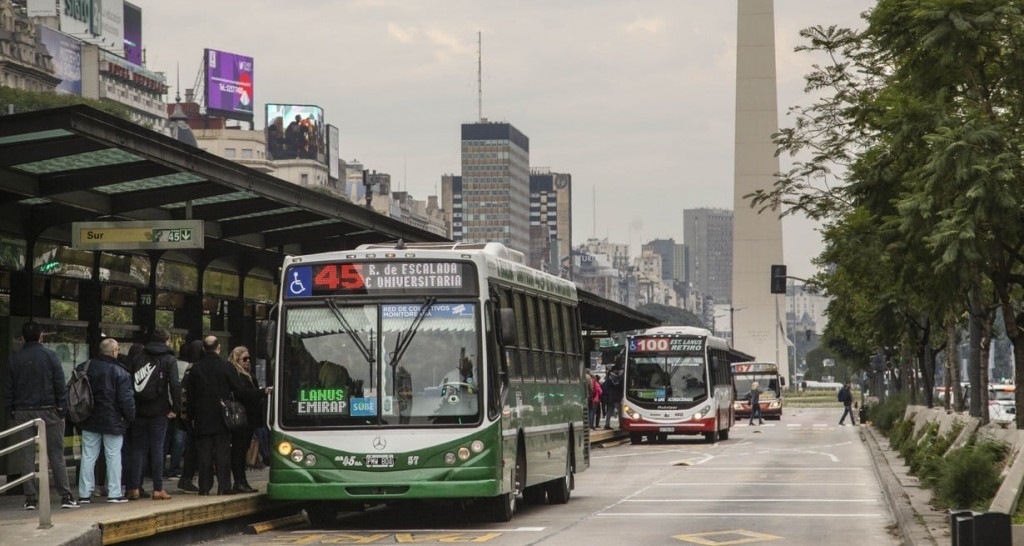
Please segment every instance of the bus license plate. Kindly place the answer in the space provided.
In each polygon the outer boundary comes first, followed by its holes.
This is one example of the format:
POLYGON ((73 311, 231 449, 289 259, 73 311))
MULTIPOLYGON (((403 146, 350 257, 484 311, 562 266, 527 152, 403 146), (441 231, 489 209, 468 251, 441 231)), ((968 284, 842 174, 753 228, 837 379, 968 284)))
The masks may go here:
POLYGON ((369 468, 390 468, 395 466, 395 456, 392 454, 387 454, 383 455, 379 454, 369 454, 365 456, 365 465, 369 468))
POLYGON ((659 432, 674 432, 674 427, 659 427, 659 432))

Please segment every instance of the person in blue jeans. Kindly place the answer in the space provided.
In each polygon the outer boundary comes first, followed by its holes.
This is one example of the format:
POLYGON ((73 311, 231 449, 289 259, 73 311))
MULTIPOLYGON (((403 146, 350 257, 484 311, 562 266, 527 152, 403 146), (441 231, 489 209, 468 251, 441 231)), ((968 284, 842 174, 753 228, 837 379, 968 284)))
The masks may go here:
POLYGON ((132 365, 134 376, 136 411, 136 418, 131 427, 132 444, 131 449, 132 463, 129 467, 132 473, 128 478, 128 499, 135 500, 141 498, 143 471, 148 461, 153 481, 152 500, 166 500, 172 498, 163 488, 164 445, 169 419, 173 419, 180 412, 181 400, 181 390, 178 375, 177 360, 170 347, 170 334, 165 328, 156 328, 151 335, 151 339, 145 346, 144 352, 132 365))
POLYGON ((847 415, 850 417, 851 425, 856 426, 856 423, 852 406, 854 401, 851 389, 851 382, 847 381, 839 392, 838 397, 839 401, 843 403, 844 407, 844 412, 839 422, 839 425, 844 426, 844 422, 847 415))
POLYGON ((100 343, 100 356, 78 366, 78 371, 88 366, 87 374, 92 392, 93 408, 91 415, 79 424, 82 431, 82 459, 79 471, 79 503, 89 503, 95 487, 95 467, 102 443, 107 465, 108 502, 115 503, 128 502, 121 485, 121 450, 126 432, 130 424, 135 418, 134 390, 131 377, 116 361, 119 350, 118 341, 108 337, 100 343))
POLYGON ((760 394, 759 383, 755 381, 752 383, 749 397, 751 410, 749 425, 753 426, 753 421, 755 416, 757 417, 759 424, 763 424, 763 419, 760 404, 760 394))

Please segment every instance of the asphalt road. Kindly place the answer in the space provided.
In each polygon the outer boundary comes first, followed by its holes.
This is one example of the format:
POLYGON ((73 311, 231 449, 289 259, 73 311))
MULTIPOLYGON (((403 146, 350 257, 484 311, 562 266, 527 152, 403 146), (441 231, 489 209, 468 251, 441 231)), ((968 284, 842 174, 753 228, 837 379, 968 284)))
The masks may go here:
POLYGON ((898 545, 888 508, 857 428, 837 426, 839 409, 789 409, 781 421, 770 421, 761 427, 735 426, 731 439, 711 446, 696 437, 671 437, 667 443, 631 445, 627 442, 595 449, 591 469, 577 476, 576 489, 568 505, 524 505, 509 524, 481 523, 457 505, 423 505, 389 508, 358 514, 344 515, 328 528, 295 527, 256 535, 234 535, 211 540, 207 544, 437 544, 470 543, 506 545, 700 544, 705 545, 771 544, 801 545, 844 544, 898 545))

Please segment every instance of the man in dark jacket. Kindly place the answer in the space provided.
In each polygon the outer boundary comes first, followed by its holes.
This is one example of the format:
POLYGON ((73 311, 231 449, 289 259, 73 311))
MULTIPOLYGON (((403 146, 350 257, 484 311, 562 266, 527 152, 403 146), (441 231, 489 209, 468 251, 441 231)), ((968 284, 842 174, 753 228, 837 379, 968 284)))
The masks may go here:
POLYGON ((618 365, 607 374, 604 385, 602 385, 603 393, 606 400, 606 407, 605 424, 604 429, 611 430, 610 422, 613 415, 621 417, 621 403, 623 396, 623 384, 622 380, 623 372, 623 368, 618 365))
POLYGON ((851 425, 856 426, 856 423, 852 407, 854 399, 851 389, 851 382, 847 381, 838 393, 838 400, 844 404, 844 412, 839 422, 839 426, 845 426, 844 422, 847 415, 849 415, 851 421, 851 425))
POLYGON ((243 403, 258 399, 259 391, 246 387, 232 365, 220 356, 221 346, 216 336, 207 336, 203 341, 204 356, 193 365, 185 381, 184 389, 188 392, 189 417, 192 421, 196 437, 197 467, 199 475, 199 495, 208 495, 213 485, 213 469, 216 464, 218 488, 218 494, 225 495, 232 494, 230 456, 230 432, 223 420, 220 401, 232 398, 243 403))
POLYGON ((128 466, 132 474, 128 479, 128 499, 133 500, 139 499, 146 459, 148 455, 153 482, 152 500, 166 500, 172 498, 163 488, 164 442, 169 422, 181 409, 181 389, 177 367, 177 360, 170 346, 170 335, 166 329, 157 328, 152 333, 142 355, 132 364, 136 406, 136 417, 131 427, 131 447, 132 464, 128 466), (155 389, 149 382, 156 382, 155 389))
MULTIPOLYGON (((79 482, 80 502, 89 503, 95 486, 95 466, 102 443, 107 469, 108 502, 115 503, 129 502, 123 494, 121 482, 121 452, 124 436, 135 416, 135 404, 131 375, 116 361, 119 350, 118 341, 107 337, 100 344, 100 357, 89 360, 87 376, 91 387, 93 402, 93 413, 79 425, 82 430, 82 459, 79 471, 79 482)), ((77 366, 78 371, 86 367, 84 363, 77 366)))
MULTIPOLYGON (((65 464, 64 445, 65 415, 67 408, 65 377, 61 362, 54 351, 41 345, 41 330, 38 324, 30 321, 25 323, 22 328, 24 348, 12 356, 7 380, 4 384, 4 397, 8 404, 14 427, 40 417, 46 425, 47 460, 53 473, 55 485, 62 498, 62 508, 75 508, 79 506, 72 496, 65 464)), ((24 474, 34 471, 35 453, 34 448, 23 448, 15 454, 13 460, 16 468, 24 474)), ((26 510, 38 509, 38 484, 34 478, 23 484, 26 510)), ((34 433, 36 429, 31 429, 18 436, 17 441, 25 440, 34 433)))

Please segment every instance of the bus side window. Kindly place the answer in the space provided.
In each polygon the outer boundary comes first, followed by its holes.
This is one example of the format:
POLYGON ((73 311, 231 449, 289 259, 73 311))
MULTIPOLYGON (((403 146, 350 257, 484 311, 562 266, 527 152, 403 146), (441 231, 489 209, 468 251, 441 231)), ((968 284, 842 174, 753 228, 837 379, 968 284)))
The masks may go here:
MULTIPOLYGON (((489 419, 493 420, 500 416, 503 403, 503 394, 507 392, 500 371, 504 357, 498 344, 496 324, 494 322, 494 309, 492 301, 487 301, 486 306, 486 312, 484 316, 488 317, 486 326, 488 335, 485 335, 488 366, 487 365, 488 377, 488 410, 487 414, 489 419)), ((499 294, 499 303, 502 298, 499 294)), ((510 350, 505 354, 511 354, 510 350)))
POLYGON ((516 359, 515 357, 516 370, 513 377, 518 380, 523 380, 530 377, 528 348, 530 343, 530 333, 527 327, 527 310, 525 306, 524 294, 513 291, 513 306, 517 321, 517 327, 519 335, 519 344, 516 350, 516 359))
POLYGON ((549 301, 538 298, 537 302, 538 306, 538 317, 540 321, 539 326, 541 333, 541 352, 544 365, 544 374, 548 382, 557 382, 556 367, 557 366, 551 343, 551 329, 549 310, 549 301))

